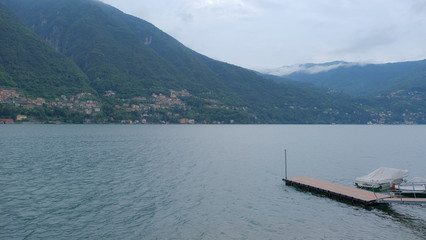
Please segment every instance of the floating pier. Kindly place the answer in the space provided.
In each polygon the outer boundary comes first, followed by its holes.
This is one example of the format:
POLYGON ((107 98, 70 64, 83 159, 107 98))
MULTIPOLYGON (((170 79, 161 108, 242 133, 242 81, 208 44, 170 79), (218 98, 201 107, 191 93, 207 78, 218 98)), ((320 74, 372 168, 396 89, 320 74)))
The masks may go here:
POLYGON ((426 204, 426 198, 406 198, 392 197, 388 197, 383 199, 379 199, 378 198, 377 203, 392 203, 409 204, 426 204))
POLYGON ((366 190, 350 187, 328 182, 307 177, 294 177, 289 179, 285 178, 282 180, 289 186, 293 186, 305 190, 316 193, 322 194, 331 198, 348 202, 354 204, 366 205, 386 204, 393 203, 426 204, 426 198, 393 198, 388 195, 373 192, 366 190))

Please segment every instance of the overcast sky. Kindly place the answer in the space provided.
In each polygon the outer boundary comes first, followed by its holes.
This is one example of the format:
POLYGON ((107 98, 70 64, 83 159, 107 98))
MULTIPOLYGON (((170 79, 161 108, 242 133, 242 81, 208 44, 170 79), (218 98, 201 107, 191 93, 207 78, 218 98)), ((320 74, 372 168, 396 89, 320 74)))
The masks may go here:
POLYGON ((426 59, 426 0, 101 0, 127 13, 136 16, 150 22, 191 49, 215 59, 252 69, 263 69, 305 63, 319 63, 340 60, 351 62, 380 63, 426 59))

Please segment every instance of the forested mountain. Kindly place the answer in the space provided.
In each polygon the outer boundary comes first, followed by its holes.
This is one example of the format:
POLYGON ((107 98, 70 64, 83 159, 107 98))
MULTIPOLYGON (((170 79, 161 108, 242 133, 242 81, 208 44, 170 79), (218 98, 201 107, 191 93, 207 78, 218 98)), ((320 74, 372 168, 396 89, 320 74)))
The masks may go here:
POLYGON ((299 65, 299 71, 279 77, 265 77, 247 69, 214 60, 193 51, 148 22, 126 14, 112 7, 95 0, 0 0, 0 91, 0 118, 9 117, 14 118, 19 114, 26 114, 43 121, 51 120, 73 122, 109 122, 222 123, 425 123, 426 61, 385 64, 357 64, 342 62, 299 65))
POLYGON ((74 94, 83 91, 90 91, 89 82, 88 78, 75 63, 60 53, 56 51, 43 41, 32 31, 19 21, 18 17, 8 10, 5 6, 0 4, 0 86, 7 88, 16 88, 20 89, 31 96, 36 96, 51 97, 63 94, 74 94))
MULTIPOLYGON (((22 68, 19 72, 28 76, 23 84, 14 84, 19 78, 10 74, 12 68, 3 64, 4 72, 9 74, 0 86, 5 89, 11 86, 37 97, 50 98, 56 96, 56 100, 47 106, 61 106, 65 104, 59 97, 70 100, 70 96, 60 96, 66 93, 74 94, 76 85, 83 92, 92 93, 91 98, 93 109, 79 110, 82 115, 79 119, 90 118, 97 122, 116 121, 120 119, 137 119, 150 122, 177 122, 189 118, 200 123, 222 122, 253 123, 366 123, 370 117, 357 103, 342 95, 330 95, 318 89, 292 83, 278 83, 264 78, 250 70, 214 60, 193 51, 180 43, 148 22, 126 14, 110 6, 94 0, 0 0, 0 4, 3 4, 13 11, 27 27, 24 34, 5 40, 9 43, 18 42, 24 47, 28 37, 44 46, 21 50, 30 56, 16 60, 16 65, 22 68), (46 57, 52 55, 63 60, 39 58, 38 63, 52 68, 43 68, 33 64, 24 64, 28 60, 37 56, 37 52, 44 53, 46 57), (31 73, 33 68, 42 69, 44 74, 53 80, 38 83, 41 73, 31 73), (74 70, 70 74, 59 67, 74 70), (41 39, 49 44, 50 48, 39 40, 41 39)), ((16 45, 2 45, 1 52, 16 51, 16 45)), ((75 109, 82 106, 69 101, 66 106, 75 109)), ((5 18, 24 28, 18 19, 5 18)), ((14 26, 9 22, 4 22, 5 26, 14 26)), ((12 31, 6 27, 3 31, 12 31)))

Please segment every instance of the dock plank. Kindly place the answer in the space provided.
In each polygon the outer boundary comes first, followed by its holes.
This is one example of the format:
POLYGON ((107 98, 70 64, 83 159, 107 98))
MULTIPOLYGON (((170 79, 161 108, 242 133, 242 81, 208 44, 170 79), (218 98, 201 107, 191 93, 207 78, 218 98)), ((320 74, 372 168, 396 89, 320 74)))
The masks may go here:
POLYGON ((396 203, 413 204, 426 204, 426 198, 396 198, 398 197, 393 198, 389 197, 387 198, 382 199, 378 202, 389 203, 396 203))
POLYGON ((325 193, 330 193, 334 195, 339 195, 343 196, 348 199, 354 199, 361 202, 376 202, 377 199, 388 198, 389 196, 378 193, 374 193, 366 190, 355 188, 320 180, 307 177, 295 177, 287 180, 297 184, 302 184, 307 186, 311 188, 315 188, 319 191, 325 193))

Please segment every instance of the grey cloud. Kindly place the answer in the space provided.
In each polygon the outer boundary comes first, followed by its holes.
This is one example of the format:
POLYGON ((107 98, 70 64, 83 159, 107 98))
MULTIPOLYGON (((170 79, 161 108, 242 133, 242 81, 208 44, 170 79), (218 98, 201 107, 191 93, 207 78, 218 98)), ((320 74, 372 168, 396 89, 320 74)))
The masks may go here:
POLYGON ((193 15, 190 13, 182 13, 181 15, 180 13, 180 18, 183 22, 188 23, 193 21, 193 15))
POLYGON ((424 47, 426 40, 426 0, 371 0, 367 1, 335 0, 216 0, 102 0, 130 14, 134 14, 152 23, 189 47, 201 53, 219 60, 250 68, 264 68, 310 62, 331 62, 337 59, 352 62, 364 62, 372 60, 377 63, 383 60, 390 61, 426 58, 424 47))
POLYGON ((398 39, 396 35, 394 26, 391 26, 380 29, 365 29, 365 32, 361 32, 352 36, 354 38, 348 40, 348 45, 333 52, 333 54, 342 54, 342 53, 346 54, 351 53, 361 54, 366 54, 375 48, 382 47, 395 43, 398 39))
POLYGON ((423 17, 425 13, 426 15, 426 1, 422 0, 420 1, 418 1, 413 4, 411 8, 412 12, 416 13, 417 14, 423 14, 423 17))

